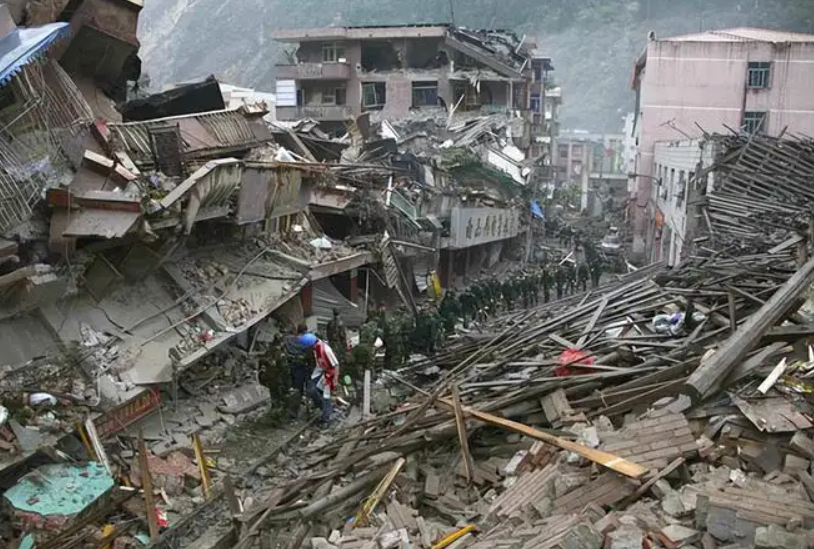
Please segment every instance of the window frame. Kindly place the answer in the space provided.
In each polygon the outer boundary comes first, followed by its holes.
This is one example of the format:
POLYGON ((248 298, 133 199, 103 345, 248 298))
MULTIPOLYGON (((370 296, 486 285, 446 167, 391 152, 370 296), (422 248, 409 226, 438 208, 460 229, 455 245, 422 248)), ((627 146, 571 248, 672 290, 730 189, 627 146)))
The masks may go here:
POLYGON ((414 81, 412 84, 412 91, 411 95, 413 108, 430 107, 438 106, 438 91, 439 87, 437 81, 414 81), (424 101, 420 102, 416 101, 417 97, 424 95, 424 101), (434 101, 429 101, 430 94, 434 94, 434 101))
POLYGON ((386 84, 379 82, 367 82, 362 84, 362 110, 381 110, 386 105, 386 84), (367 103, 367 95, 372 91, 374 101, 371 103, 367 103), (382 88, 382 93, 379 93, 378 88, 382 88))
POLYGON ((341 63, 346 58, 344 45, 337 42, 328 42, 322 44, 322 63, 341 63))
POLYGON ((771 86, 772 66, 772 62, 765 62, 749 61, 747 67, 747 87, 750 89, 769 89, 771 86))
POLYGON ((765 130, 768 113, 767 111, 744 111, 741 126, 741 130, 744 134, 749 135, 757 134, 765 130), (750 130, 750 126, 754 126, 754 128, 750 130))

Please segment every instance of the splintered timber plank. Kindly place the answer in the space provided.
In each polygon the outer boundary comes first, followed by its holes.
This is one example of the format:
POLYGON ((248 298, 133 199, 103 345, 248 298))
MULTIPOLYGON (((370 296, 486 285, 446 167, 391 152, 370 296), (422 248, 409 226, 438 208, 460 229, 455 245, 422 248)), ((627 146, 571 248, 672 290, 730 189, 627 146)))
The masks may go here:
POLYGON ((797 301, 800 295, 814 280, 814 259, 810 259, 756 312, 738 328, 707 361, 702 362, 688 380, 685 386, 695 402, 699 401, 715 392, 730 372, 759 341, 763 334, 775 324, 797 301))
MULTIPOLYGON (((644 475, 648 470, 647 468, 614 455, 600 450, 593 449, 571 441, 543 432, 521 423, 509 420, 464 406, 461 408, 465 413, 490 425, 501 427, 552 445, 561 449, 575 453, 589 460, 626 476, 636 479, 644 475)), ((454 403, 447 399, 442 398, 437 400, 449 407, 454 408, 454 403)))
POLYGON ((465 419, 462 410, 459 392, 456 385, 452 385, 451 389, 452 393, 453 407, 461 451, 462 457, 463 468, 467 482, 472 483, 474 476, 474 463, 469 448, 465 419))

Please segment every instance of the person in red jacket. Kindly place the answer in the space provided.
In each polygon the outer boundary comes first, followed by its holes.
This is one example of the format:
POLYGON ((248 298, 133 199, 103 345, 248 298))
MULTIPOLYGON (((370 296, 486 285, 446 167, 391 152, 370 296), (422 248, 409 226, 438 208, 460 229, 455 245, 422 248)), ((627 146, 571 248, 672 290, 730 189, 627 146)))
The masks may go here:
POLYGON ((316 364, 309 381, 307 393, 309 397, 316 406, 321 409, 320 423, 325 427, 330 423, 332 410, 331 394, 335 391, 339 375, 339 363, 330 345, 322 340, 317 340, 314 350, 316 364))

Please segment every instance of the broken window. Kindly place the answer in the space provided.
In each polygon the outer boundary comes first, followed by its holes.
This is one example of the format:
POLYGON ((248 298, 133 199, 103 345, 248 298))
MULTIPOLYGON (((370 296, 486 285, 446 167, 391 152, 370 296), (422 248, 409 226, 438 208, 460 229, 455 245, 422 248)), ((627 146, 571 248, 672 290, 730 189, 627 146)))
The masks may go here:
POLYGON ((361 62, 362 66, 365 71, 383 71, 392 70, 403 66, 403 53, 395 48, 392 43, 386 42, 371 41, 362 43, 361 62))
POLYGON ((542 64, 535 63, 533 67, 534 77, 534 82, 544 82, 544 73, 542 64))
POLYGON ((770 78, 771 62, 748 62, 747 84, 749 88, 768 88, 770 85, 770 78))
POLYGON ((676 189, 676 194, 677 206, 681 207, 685 196, 686 181, 685 176, 685 171, 681 170, 679 173, 678 185, 676 189))
POLYGON ((577 159, 581 159, 583 155, 582 145, 574 145, 572 148, 572 157, 577 159))
POLYGON ((567 159, 568 157, 568 146, 566 145, 560 145, 558 148, 558 154, 560 159, 567 159))
POLYGON ((327 87, 322 89, 321 94, 321 105, 344 105, 346 96, 345 89, 341 87, 327 87))
POLYGON ((386 86, 384 82, 378 82, 376 83, 367 83, 363 85, 363 93, 362 106, 363 110, 379 110, 383 108, 386 102, 386 86))
POLYGON ((742 128, 743 133, 751 135, 762 132, 764 128, 767 112, 748 111, 744 112, 742 128))
POLYGON ((322 61, 328 63, 346 62, 345 49, 343 45, 336 43, 327 43, 322 45, 322 61))
POLYGON ((437 82, 413 82, 412 87, 412 107, 435 106, 438 104, 438 86, 437 82))

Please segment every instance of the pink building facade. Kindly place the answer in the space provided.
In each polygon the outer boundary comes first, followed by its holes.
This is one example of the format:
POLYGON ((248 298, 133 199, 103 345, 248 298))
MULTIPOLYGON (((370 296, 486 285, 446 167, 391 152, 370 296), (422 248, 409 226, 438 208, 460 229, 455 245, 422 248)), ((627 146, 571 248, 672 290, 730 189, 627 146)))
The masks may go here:
POLYGON ((751 133, 758 131, 772 135, 783 133, 814 135, 814 35, 809 35, 760 29, 742 28, 696 34, 664 39, 651 39, 635 67, 633 86, 637 97, 636 122, 633 130, 637 143, 633 179, 634 253, 649 259, 645 251, 653 249, 652 236, 657 225, 664 217, 653 197, 653 188, 658 178, 654 168, 656 143, 701 137, 705 133, 724 133, 732 131, 751 133))

